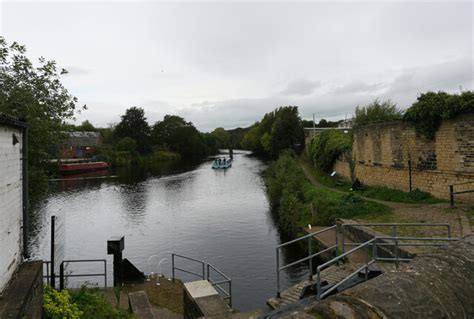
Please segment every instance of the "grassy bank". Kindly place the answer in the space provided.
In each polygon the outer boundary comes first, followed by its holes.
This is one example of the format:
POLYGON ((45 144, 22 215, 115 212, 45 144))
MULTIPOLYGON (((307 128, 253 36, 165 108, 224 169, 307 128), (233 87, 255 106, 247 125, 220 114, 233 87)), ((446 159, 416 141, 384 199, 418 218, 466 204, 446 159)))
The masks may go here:
POLYGON ((290 153, 284 153, 279 159, 271 164, 264 174, 270 201, 273 209, 276 212, 281 229, 288 234, 293 236, 297 235, 300 230, 308 224, 317 225, 329 225, 333 224, 336 218, 350 218, 359 217, 367 215, 381 215, 389 213, 389 209, 383 205, 365 200, 353 193, 347 194, 343 194, 328 189, 324 187, 313 186, 306 178, 297 160, 290 153))
MULTIPOLYGON (((433 204, 438 203, 445 202, 444 200, 433 197, 431 194, 416 189, 411 192, 406 192, 396 189, 380 186, 371 186, 363 185, 363 189, 355 190, 354 193, 361 196, 385 201, 407 203, 433 204)), ((352 183, 348 180, 338 175, 333 176, 314 167, 307 158, 302 158, 301 161, 309 170, 317 182, 324 186, 344 191, 352 190, 352 183)))

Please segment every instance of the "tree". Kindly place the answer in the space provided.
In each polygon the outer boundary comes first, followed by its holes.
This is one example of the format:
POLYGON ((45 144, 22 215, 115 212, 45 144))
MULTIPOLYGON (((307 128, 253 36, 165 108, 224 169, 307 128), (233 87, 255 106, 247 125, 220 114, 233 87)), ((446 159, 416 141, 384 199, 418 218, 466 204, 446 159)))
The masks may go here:
POLYGON ((140 154, 148 154, 151 150, 151 140, 150 142, 151 129, 146 119, 145 114, 143 109, 138 107, 132 107, 127 109, 125 114, 121 116, 121 120, 115 128, 115 135, 117 139, 121 139, 125 137, 130 137, 137 142, 137 149, 140 154))
POLYGON ((230 135, 224 128, 220 127, 218 128, 216 128, 211 134, 215 139, 217 148, 227 148, 231 145, 229 145, 230 139, 230 135))
POLYGON ((282 151, 286 149, 291 149, 298 153, 304 148, 304 130, 298 112, 298 108, 295 106, 289 106, 287 107, 283 107, 278 110, 276 119, 272 125, 269 142, 270 146, 270 154, 273 158, 277 158, 282 151))
POLYGON ((152 140, 155 145, 160 145, 165 148, 179 153, 184 158, 196 158, 204 156, 208 153, 208 147, 203 137, 191 122, 187 122, 181 117, 173 115, 166 115, 162 121, 157 122, 153 125, 152 140))
POLYGON ((78 131, 93 132, 98 130, 87 120, 86 120, 82 122, 81 125, 76 127, 76 128, 78 131))
POLYGON ((137 143, 133 138, 129 137, 124 137, 117 143, 117 147, 116 147, 118 151, 127 151, 131 153, 132 153, 136 152, 137 148, 137 143))
POLYGON ((61 77, 68 72, 63 69, 59 70, 55 61, 47 61, 44 57, 39 58, 38 66, 34 66, 26 55, 26 47, 15 42, 9 46, 4 38, 0 36, 0 111, 27 121, 30 126, 29 131, 28 159, 30 183, 30 193, 33 203, 39 194, 37 190, 44 190, 48 187, 44 183, 40 188, 38 184, 45 181, 44 171, 46 159, 58 156, 50 150, 56 150, 63 137, 60 133, 63 122, 73 118, 75 111, 80 110, 76 105, 77 99, 68 92, 61 82, 61 77))
POLYGON ((366 106, 361 107, 357 106, 355 111, 354 126, 359 126, 369 124, 369 123, 386 121, 397 120, 402 118, 402 112, 398 109, 396 105, 389 100, 383 101, 382 102, 377 99, 370 104, 366 106))

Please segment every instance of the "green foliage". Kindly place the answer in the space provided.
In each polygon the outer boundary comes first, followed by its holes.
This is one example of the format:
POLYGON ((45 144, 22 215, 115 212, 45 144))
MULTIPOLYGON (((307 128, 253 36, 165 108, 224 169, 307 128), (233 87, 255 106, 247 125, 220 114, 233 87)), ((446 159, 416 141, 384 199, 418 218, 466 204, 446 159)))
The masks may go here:
POLYGON ((122 138, 117 144, 116 149, 119 151, 126 151, 131 153, 135 153, 137 149, 137 142, 132 138, 127 136, 127 137, 122 138))
POLYGON ((80 318, 114 319, 128 318, 132 318, 132 315, 123 310, 115 308, 114 306, 107 302, 105 296, 99 289, 95 288, 88 288, 82 287, 79 291, 72 294, 72 301, 83 313, 80 318))
POLYGON ((68 291, 64 290, 61 292, 57 291, 49 286, 46 286, 44 291, 43 298, 43 318, 48 319, 61 319, 65 318, 70 319, 77 319, 82 318, 83 312, 79 308, 77 304, 73 303, 68 291))
POLYGON ((404 118, 414 124, 416 131, 430 139, 434 139, 436 133, 440 126, 442 121, 447 119, 451 119, 463 113, 474 113, 474 91, 465 91, 460 94, 450 94, 443 92, 428 92, 420 95, 412 106, 406 110, 404 118))
POLYGON ((127 137, 133 138, 137 144, 137 149, 140 154, 146 154, 151 151, 151 147, 150 138, 151 130, 145 116, 143 108, 132 107, 127 109, 125 114, 121 116, 121 121, 116 125, 114 133, 116 138, 119 139, 127 137))
POLYGON ((435 198, 430 194, 426 192, 421 191, 417 189, 410 192, 406 192, 399 190, 383 187, 375 186, 371 186, 357 192, 363 196, 367 197, 374 198, 386 201, 398 202, 411 203, 436 203, 443 202, 442 200, 435 198))
MULTIPOLYGON (((324 128, 337 127, 341 120, 337 121, 328 121, 324 119, 321 119, 319 122, 314 125, 314 127, 319 128, 324 128)), ((311 120, 302 120, 302 123, 303 127, 308 128, 312 128, 313 126, 313 121, 311 120)))
POLYGON ((345 152, 351 150, 352 146, 352 140, 351 135, 340 130, 330 129, 332 130, 326 130, 322 132, 314 138, 312 140, 308 148, 308 155, 313 165, 320 170, 327 172, 331 171, 334 163, 339 156, 345 152))
POLYGON ((251 150, 256 154, 262 156, 276 159, 284 150, 292 150, 299 153, 303 149, 304 143, 304 132, 301 120, 298 113, 298 108, 295 106, 289 106, 285 107, 281 107, 272 112, 266 114, 261 121, 254 124, 245 135, 242 141, 242 146, 247 149, 251 150))
POLYGON ((0 112, 25 120, 30 124, 29 131, 28 159, 30 178, 30 195, 32 199, 41 197, 40 192, 48 189, 37 187, 36 182, 42 182, 37 178, 43 175, 46 160, 56 156, 55 152, 63 137, 60 133, 63 122, 68 119, 72 119, 76 109, 77 99, 68 92, 61 82, 61 77, 68 72, 63 69, 58 69, 55 61, 48 61, 42 57, 38 61, 37 67, 27 58, 26 47, 15 42, 9 45, 0 35, 0 112))
POLYGON ((160 145, 169 150, 179 153, 184 158, 190 159, 191 158, 199 158, 208 154, 209 149, 203 136, 194 126, 191 122, 186 122, 182 117, 171 115, 166 115, 163 120, 155 123, 152 132, 152 140, 155 145, 160 145))
POLYGON ((107 301, 104 294, 97 288, 89 288, 83 287, 78 291, 71 294, 66 290, 60 292, 47 285, 44 290, 43 299, 43 310, 45 319, 87 319, 91 318, 98 319, 121 319, 132 318, 134 316, 123 310, 116 308, 107 301))
POLYGON ((277 161, 273 162, 268 168, 265 173, 265 179, 270 202, 278 217, 280 228, 288 234, 296 236, 300 229, 308 224, 319 225, 329 225, 333 224, 336 218, 350 218, 367 215, 377 215, 387 213, 387 207, 376 203, 367 201, 354 194, 343 194, 326 189, 326 188, 314 186, 307 180, 300 166, 291 153, 284 152, 277 161), (315 211, 313 215, 310 209, 311 205, 315 211))
POLYGON ((354 126, 359 126, 364 125, 375 122, 381 122, 386 121, 397 120, 402 118, 402 113, 396 106, 396 105, 389 100, 380 102, 377 98, 375 101, 368 105, 363 107, 357 106, 355 111, 354 126))
POLYGON ((215 146, 219 149, 227 148, 231 145, 229 145, 230 141, 230 133, 225 130, 224 128, 220 127, 211 132, 211 136, 215 139, 216 142, 215 146))

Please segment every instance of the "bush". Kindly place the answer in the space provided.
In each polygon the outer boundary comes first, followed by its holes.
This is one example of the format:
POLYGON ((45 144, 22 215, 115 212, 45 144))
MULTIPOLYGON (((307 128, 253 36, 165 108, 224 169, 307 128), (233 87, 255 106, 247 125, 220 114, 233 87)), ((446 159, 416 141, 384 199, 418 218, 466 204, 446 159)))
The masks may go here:
POLYGON ((359 126, 364 125, 375 122, 390 121, 400 119, 402 118, 402 112, 397 109, 396 105, 389 100, 380 102, 377 98, 375 101, 368 105, 363 107, 357 106, 355 111, 354 126, 359 126))
POLYGON ((352 139, 350 135, 340 130, 330 129, 332 130, 326 130, 322 132, 311 141, 308 151, 310 159, 313 165, 320 170, 328 172, 332 170, 334 163, 339 156, 345 152, 351 150, 352 146, 352 139))
POLYGON ((47 319, 61 319, 65 318, 70 319, 77 319, 82 318, 83 312, 79 310, 78 305, 73 302, 69 293, 65 290, 59 292, 49 286, 46 286, 44 291, 43 298, 43 317, 47 319))
POLYGON ((436 133, 443 120, 450 119, 464 113, 474 113, 474 91, 466 91, 459 94, 450 94, 443 92, 428 92, 420 95, 417 100, 405 113, 404 118, 413 123, 417 132, 425 136, 430 139, 434 139, 436 133))
POLYGON ((265 178, 270 201, 273 209, 277 213, 279 227, 287 234, 293 236, 297 236, 302 227, 306 227, 309 223, 315 225, 332 225, 336 218, 351 218, 371 214, 382 214, 388 211, 386 206, 376 203, 367 201, 360 197, 354 194, 341 194, 322 187, 313 186, 306 178, 299 164, 289 152, 284 152, 277 161, 272 163, 266 171, 265 178), (311 213, 310 207, 313 206, 315 211, 314 217, 311 213))
POLYGON ((77 292, 72 294, 72 300, 79 308, 83 313, 82 318, 112 319, 131 318, 131 315, 127 312, 123 310, 115 308, 114 306, 107 302, 104 294, 97 288, 89 288, 83 287, 77 292))

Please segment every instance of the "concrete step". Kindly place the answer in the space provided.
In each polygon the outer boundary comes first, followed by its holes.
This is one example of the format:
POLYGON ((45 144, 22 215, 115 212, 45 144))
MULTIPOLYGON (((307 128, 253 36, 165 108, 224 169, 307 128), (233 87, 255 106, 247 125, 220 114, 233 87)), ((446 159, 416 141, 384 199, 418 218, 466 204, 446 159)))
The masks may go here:
POLYGON ((146 292, 142 290, 143 291, 132 292, 128 294, 131 312, 138 318, 143 319, 156 319, 155 315, 152 310, 152 308, 147 296, 146 292))

